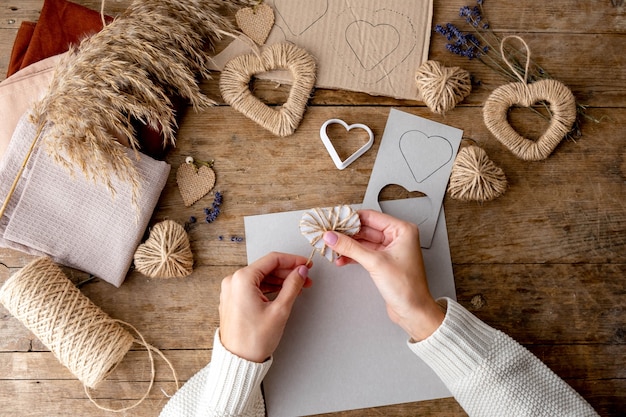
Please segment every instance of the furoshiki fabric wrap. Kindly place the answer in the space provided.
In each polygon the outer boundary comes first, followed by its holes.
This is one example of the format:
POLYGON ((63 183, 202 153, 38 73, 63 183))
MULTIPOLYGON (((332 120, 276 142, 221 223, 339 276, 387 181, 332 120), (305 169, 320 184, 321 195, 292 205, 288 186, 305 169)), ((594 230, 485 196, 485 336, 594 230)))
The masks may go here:
MULTIPOLYGON (((47 153, 44 145, 38 145, 33 152, 6 210, 0 221, 0 246, 6 247, 41 256, 48 255, 59 263, 94 275, 118 287, 122 284, 131 264, 134 252, 139 244, 169 175, 170 165, 142 154, 136 159, 133 150, 127 149, 140 174, 140 193, 137 206, 132 204, 132 185, 116 178, 112 179, 115 190, 115 195, 102 183, 88 180, 78 168, 71 172, 53 160, 47 153)), ((37 127, 29 121, 28 112, 19 121, 5 155, 0 161, 0 196, 3 201, 36 134, 37 127)))

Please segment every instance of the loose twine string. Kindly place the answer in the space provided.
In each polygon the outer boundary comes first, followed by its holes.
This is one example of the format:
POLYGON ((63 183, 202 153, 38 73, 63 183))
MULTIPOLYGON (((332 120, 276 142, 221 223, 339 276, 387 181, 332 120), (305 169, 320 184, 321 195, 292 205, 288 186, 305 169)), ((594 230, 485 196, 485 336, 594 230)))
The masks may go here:
POLYGON ((322 247, 318 249, 315 245, 323 239, 324 232, 329 231, 334 231, 349 235, 355 235, 360 229, 360 219, 357 213, 349 206, 338 206, 330 209, 314 208, 306 212, 301 219, 299 227, 301 231, 314 247, 305 265, 308 267, 311 265, 312 259, 317 250, 324 256, 328 246, 324 243, 322 247), (348 208, 348 216, 342 216, 342 210, 348 208))
POLYGON ((157 353, 168 365, 172 372, 178 390, 179 383, 175 370, 169 360, 156 348, 148 343, 135 327, 120 320, 113 319, 81 293, 50 258, 42 257, 30 263, 9 279, 0 289, 0 301, 10 313, 23 323, 55 356, 65 366, 83 383, 86 395, 97 408, 107 411, 116 412, 126 411, 139 405, 147 398, 154 384, 155 372, 153 352, 157 353), (133 343, 139 344, 147 349, 151 367, 151 379, 148 389, 138 401, 126 407, 115 409, 102 406, 94 400, 89 390, 97 387, 106 377, 112 373, 128 352, 133 343), (139 339, 132 336, 123 326, 130 328, 138 335, 139 339))
POLYGON ((547 158, 565 136, 571 130, 576 118, 576 105, 575 98, 570 89, 556 79, 543 79, 529 84, 527 83, 530 60, 530 49, 524 40, 518 36, 512 35, 504 38, 500 45, 500 51, 503 59, 520 81, 504 85, 493 91, 484 106, 483 111, 484 122, 493 135, 518 157, 525 160, 541 160, 547 158), (518 134, 510 125, 507 120, 509 107, 517 104, 528 107, 542 100, 548 101, 551 115, 550 124, 542 136, 536 141, 530 140, 518 134), (524 45, 526 52, 526 61, 523 75, 518 72, 507 58, 504 49, 504 44, 510 39, 517 39, 524 45))

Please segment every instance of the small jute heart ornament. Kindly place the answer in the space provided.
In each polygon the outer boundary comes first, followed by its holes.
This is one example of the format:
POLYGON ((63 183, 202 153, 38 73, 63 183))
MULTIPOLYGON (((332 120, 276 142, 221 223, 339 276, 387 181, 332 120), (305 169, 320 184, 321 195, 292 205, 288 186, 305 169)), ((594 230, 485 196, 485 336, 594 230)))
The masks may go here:
POLYGON ((507 179, 502 169, 496 165, 488 156, 485 150, 476 145, 469 145, 461 148, 458 153, 452 168, 448 188, 448 192, 451 198, 463 201, 474 201, 483 202, 492 200, 503 194, 507 188, 507 179))
POLYGON ((518 157, 524 160, 535 161, 547 158, 571 129, 576 119, 576 105, 575 98, 570 89, 560 82, 553 79, 543 79, 530 84, 527 83, 527 76, 530 59, 530 53, 527 45, 522 39, 516 36, 508 36, 501 43, 501 54, 505 61, 521 81, 507 84, 495 89, 484 104, 483 111, 484 123, 494 136, 518 157), (550 125, 540 138, 535 141, 522 136, 512 128, 507 119, 509 109, 516 104, 527 107, 542 101, 548 102, 551 115, 550 125), (524 77, 519 75, 505 57, 503 46, 505 41, 510 38, 520 39, 528 51, 524 77))
POLYGON ((317 251, 331 263, 338 258, 338 254, 326 246, 323 237, 324 232, 329 231, 335 231, 350 236, 354 236, 360 230, 361 226, 360 218, 357 212, 348 205, 342 205, 329 208, 314 208, 303 213, 299 226, 302 234, 309 242, 313 246, 313 250, 306 265, 308 265, 312 259, 313 255, 317 251))
POLYGON ((134 255, 134 263, 137 271, 151 278, 164 278, 185 277, 193 272, 193 257, 188 236, 183 226, 172 220, 166 220, 156 224, 151 230, 149 237, 146 241, 138 247, 134 255))
POLYGON ((443 115, 452 109, 470 94, 471 90, 471 82, 469 72, 458 67, 446 67, 437 61, 431 60, 427 60, 417 69, 415 79, 420 97, 432 112, 443 115))
POLYGON ((239 56, 232 59, 226 64, 220 76, 219 86, 222 96, 226 103, 249 118, 274 134, 282 137, 290 135, 295 131, 303 116, 307 103, 315 82, 316 66, 314 58, 305 50, 289 43, 279 43, 267 47, 259 54, 251 54, 239 56), (278 69, 286 69, 290 71, 293 78, 293 83, 287 101, 276 110, 264 104, 250 90, 250 81, 254 75, 278 69))
POLYGON ((186 207, 190 206, 211 191, 215 185, 216 179, 214 170, 209 165, 202 165, 198 168, 194 163, 193 160, 187 161, 179 166, 177 170, 176 177, 177 183, 181 196, 186 207))
POLYGON ((241 8, 236 12, 235 19, 241 31, 259 45, 263 45, 267 39, 274 24, 275 18, 273 9, 265 3, 262 3, 255 6, 241 8))

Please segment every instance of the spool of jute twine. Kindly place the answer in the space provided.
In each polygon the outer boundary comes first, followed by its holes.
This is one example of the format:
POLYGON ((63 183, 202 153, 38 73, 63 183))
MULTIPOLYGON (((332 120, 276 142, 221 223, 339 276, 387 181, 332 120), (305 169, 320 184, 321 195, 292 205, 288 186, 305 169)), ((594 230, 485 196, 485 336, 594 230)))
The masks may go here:
POLYGON ((571 129, 576 119, 576 105, 575 98, 570 89, 560 82, 553 79, 544 79, 528 84, 527 80, 530 61, 530 50, 524 40, 517 36, 507 36, 502 41, 500 47, 502 58, 521 81, 507 84, 495 89, 484 104, 483 111, 484 123, 494 136, 518 157, 524 160, 536 161, 547 158, 571 129), (552 116, 548 128, 540 138, 535 141, 523 137, 512 128, 507 119, 509 108, 515 105, 529 107, 541 101, 549 102, 549 109, 552 116), (504 44, 510 39, 516 39, 522 42, 527 52, 527 56, 523 77, 508 60, 504 51, 504 44))
POLYGON ((443 115, 452 109, 466 97, 471 93, 471 82, 469 72, 458 67, 447 67, 437 61, 432 60, 428 60, 421 65, 416 72, 415 78, 420 97, 432 112, 443 115))
POLYGON ((127 323, 111 318, 79 291, 56 264, 50 258, 42 257, 31 262, 6 281, 0 289, 0 301, 12 315, 22 322, 56 357, 77 378, 83 383, 88 398, 99 408, 106 411, 120 412, 134 408, 146 398, 153 386, 155 375, 153 352, 159 354, 169 366, 173 373, 178 389, 178 380, 171 364, 158 349, 148 344, 138 331, 127 323), (147 349, 151 367, 151 380, 147 391, 135 404, 119 409, 112 409, 100 405, 93 399, 89 390, 95 388, 109 375, 114 371, 130 349, 134 342, 147 349), (132 329, 140 338, 134 338, 125 327, 132 329))
POLYGON ((151 230, 149 238, 141 245, 137 249, 134 255, 134 260, 135 268, 144 275, 154 278, 161 278, 184 277, 193 272, 193 257, 188 236, 183 226, 172 220, 166 220, 156 224, 151 230))

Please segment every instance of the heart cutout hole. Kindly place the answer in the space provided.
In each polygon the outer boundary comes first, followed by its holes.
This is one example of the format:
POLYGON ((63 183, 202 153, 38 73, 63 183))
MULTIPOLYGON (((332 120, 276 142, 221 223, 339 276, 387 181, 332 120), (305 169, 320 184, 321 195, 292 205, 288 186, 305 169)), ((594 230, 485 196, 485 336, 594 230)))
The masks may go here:
POLYGON ((382 188, 378 197, 379 204, 383 212, 392 216, 404 219, 418 225, 424 223, 429 217, 432 210, 432 203, 429 197, 424 193, 417 191, 407 191, 404 187, 394 184, 389 184, 382 188), (402 200, 411 199, 410 203, 402 203, 402 200))
POLYGON ((412 192, 407 190, 403 187, 395 184, 391 184, 384 186, 379 193, 378 200, 381 201, 397 200, 421 197, 426 197, 427 195, 421 192, 417 191, 412 192))
POLYGON ((290 80, 283 84, 278 84, 274 81, 269 80, 253 76, 248 84, 251 92, 254 96, 266 105, 273 105, 280 106, 287 102, 291 88, 292 78, 289 72, 286 72, 290 80))
POLYGON ((546 103, 536 103, 532 108, 528 107, 514 106, 510 108, 508 116, 508 121, 512 128, 528 139, 536 142, 548 128, 550 124, 551 116, 546 107, 550 105, 546 103))
POLYGON ((369 135, 366 130, 359 128, 354 128, 348 131, 345 127, 340 124, 335 123, 333 124, 329 124, 326 129, 327 135, 341 160, 345 160, 366 144, 369 140, 369 135))

